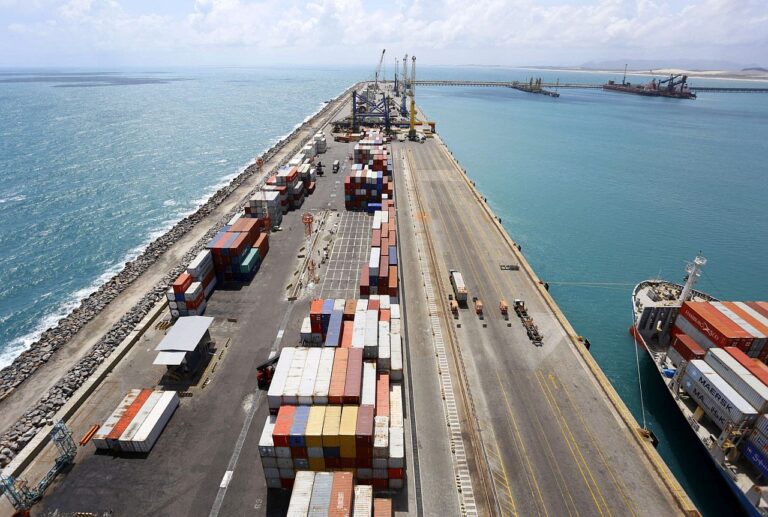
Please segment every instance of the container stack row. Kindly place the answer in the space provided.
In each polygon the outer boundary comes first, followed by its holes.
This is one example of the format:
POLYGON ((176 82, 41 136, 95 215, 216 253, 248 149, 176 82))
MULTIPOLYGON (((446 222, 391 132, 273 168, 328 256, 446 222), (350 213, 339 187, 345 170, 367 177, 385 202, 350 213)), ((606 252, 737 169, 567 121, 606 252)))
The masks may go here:
POLYGON ((396 300, 398 292, 398 263, 396 213, 393 200, 385 200, 382 204, 382 209, 373 212, 371 245, 369 255, 369 262, 361 270, 359 286, 361 296, 382 295, 387 295, 396 300))
POLYGON ((280 198, 280 193, 276 191, 270 191, 258 191, 253 194, 244 209, 245 216, 251 218, 256 218, 263 221, 267 231, 273 226, 279 226, 282 221, 282 217, 283 213, 280 198))
POLYGON ((287 517, 308 517, 321 515, 331 517, 392 517, 392 501, 387 498, 375 498, 371 485, 355 485, 352 475, 347 472, 321 472, 301 471, 296 474, 294 486, 287 512, 287 517))
POLYGON ((319 471, 344 469, 352 473, 360 484, 368 484, 380 489, 399 489, 403 487, 405 474, 405 456, 402 408, 402 390, 400 384, 392 386, 388 395, 374 396, 374 404, 354 405, 320 405, 304 406, 282 405, 276 415, 268 417, 259 441, 259 449, 267 485, 271 488, 292 488, 297 471, 304 470, 319 471))
POLYGON ((129 391, 117 407, 93 436, 92 440, 96 448, 121 452, 149 453, 179 404, 179 398, 177 392, 146 389, 135 389, 129 391))
POLYGON ((700 347, 705 350, 715 347, 733 346, 739 349, 750 357, 766 362, 768 358, 768 302, 689 302, 683 304, 675 321, 672 335, 686 334, 700 347))
POLYGON ((218 281, 250 281, 257 272, 269 249, 269 237, 267 232, 263 231, 259 219, 241 217, 233 225, 224 227, 206 246, 212 254, 214 267, 218 281))
POLYGON ((347 210, 367 211, 370 213, 380 208, 380 204, 384 201, 393 199, 393 190, 392 177, 393 165, 390 151, 385 143, 383 136, 378 130, 368 129, 360 142, 355 145, 353 152, 353 163, 350 170, 350 174, 344 181, 345 206, 347 210))

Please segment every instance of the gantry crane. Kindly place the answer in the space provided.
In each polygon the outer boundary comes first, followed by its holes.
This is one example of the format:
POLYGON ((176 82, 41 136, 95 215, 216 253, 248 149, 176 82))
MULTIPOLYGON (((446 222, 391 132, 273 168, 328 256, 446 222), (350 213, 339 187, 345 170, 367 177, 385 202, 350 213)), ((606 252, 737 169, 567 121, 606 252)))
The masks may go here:
POLYGON ((401 116, 405 117, 408 116, 408 110, 406 100, 409 87, 408 80, 407 68, 408 54, 406 53, 403 59, 403 66, 402 81, 403 87, 400 113, 401 111, 401 116))
POLYGON ((380 58, 377 68, 375 72, 374 83, 374 92, 378 94, 379 88, 379 77, 380 77, 383 65, 386 49, 383 49, 380 58))

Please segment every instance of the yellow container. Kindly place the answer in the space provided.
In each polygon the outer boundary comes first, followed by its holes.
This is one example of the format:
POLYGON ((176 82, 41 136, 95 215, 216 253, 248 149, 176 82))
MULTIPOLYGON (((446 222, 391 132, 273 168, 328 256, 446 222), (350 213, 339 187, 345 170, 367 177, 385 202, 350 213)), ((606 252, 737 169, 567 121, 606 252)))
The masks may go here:
POLYGON ((356 429, 358 410, 358 406, 344 406, 342 411, 339 430, 340 442, 340 456, 343 458, 356 458, 356 449, 355 445, 356 437, 356 429))
POLYGON ((313 471, 322 471, 326 470, 324 458, 308 458, 309 469, 313 471))
POLYGON ((323 428, 322 443, 322 447, 340 447, 339 434, 340 419, 342 410, 341 406, 327 406, 325 411, 323 428))
POLYGON ((307 424, 305 431, 305 441, 307 447, 316 447, 318 448, 323 446, 323 431, 326 408, 326 406, 312 406, 310 409, 307 424))

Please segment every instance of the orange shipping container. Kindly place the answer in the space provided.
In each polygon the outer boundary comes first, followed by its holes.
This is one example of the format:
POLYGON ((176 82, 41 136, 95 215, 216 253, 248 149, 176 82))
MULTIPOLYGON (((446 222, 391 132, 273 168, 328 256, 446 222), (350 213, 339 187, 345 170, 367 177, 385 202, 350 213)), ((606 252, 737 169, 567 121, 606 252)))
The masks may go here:
POLYGON ((119 440, 119 439, 133 419, 140 410, 144 403, 151 394, 153 390, 144 388, 126 410, 124 414, 113 428, 107 437, 108 440, 119 440))
POLYGON ((373 517, 392 517, 392 503, 390 499, 380 498, 375 498, 373 504, 373 517))
POLYGON ((330 504, 328 511, 328 517, 350 517, 352 508, 353 480, 353 475, 349 472, 334 472, 331 490, 330 504))
POLYGON ((278 412, 272 434, 274 447, 289 447, 289 436, 296 409, 296 406, 281 406, 278 412))
POLYGON ((329 391, 329 404, 341 404, 343 401, 347 372, 348 354, 351 349, 345 348, 338 348, 335 352, 331 379, 329 391))
POLYGON ((353 321, 354 319, 357 301, 354 299, 347 299, 345 303, 343 315, 343 321, 353 321))
POLYGON ((390 378, 388 373, 381 373, 377 375, 376 398, 375 416, 380 417, 378 416, 390 417, 390 378))
POLYGON ((352 342, 354 323, 351 321, 344 321, 343 324, 341 347, 348 349, 352 347, 352 342))

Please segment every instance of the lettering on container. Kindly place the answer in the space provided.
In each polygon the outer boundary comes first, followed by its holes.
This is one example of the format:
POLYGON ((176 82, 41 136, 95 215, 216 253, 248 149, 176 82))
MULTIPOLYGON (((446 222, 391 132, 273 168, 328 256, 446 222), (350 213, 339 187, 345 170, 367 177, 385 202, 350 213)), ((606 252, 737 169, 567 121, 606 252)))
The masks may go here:
POLYGON ((697 380, 722 407, 731 414, 733 406, 729 400, 725 399, 718 390, 714 387, 712 385, 706 377, 700 373, 697 380))
POLYGON ((709 326, 707 322, 698 317, 698 315, 691 310, 684 306, 683 307, 683 315, 685 318, 690 320, 698 326, 700 331, 704 333, 714 341, 718 345, 722 346, 726 343, 718 332, 709 326))
POLYGON ((743 450, 744 454, 748 459, 764 476, 768 476, 768 463, 765 458, 752 444, 747 442, 743 450))
POLYGON ((714 419, 719 423, 721 428, 724 428, 728 423, 728 419, 719 414, 717 406, 713 406, 706 403, 707 399, 702 392, 698 390, 695 384, 692 389, 690 394, 696 398, 700 403, 707 406, 706 408, 709 409, 709 416, 714 419))

